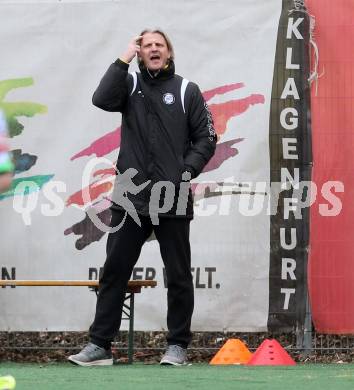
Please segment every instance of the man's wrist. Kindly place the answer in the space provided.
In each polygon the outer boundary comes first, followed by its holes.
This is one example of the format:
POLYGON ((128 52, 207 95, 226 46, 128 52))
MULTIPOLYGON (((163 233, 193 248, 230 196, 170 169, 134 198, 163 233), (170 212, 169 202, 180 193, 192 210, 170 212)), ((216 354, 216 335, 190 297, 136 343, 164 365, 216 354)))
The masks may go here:
POLYGON ((122 60, 123 59, 118 58, 114 63, 120 67, 125 70, 128 70, 129 66, 130 65, 122 60))
POLYGON ((123 53, 120 57, 119 55, 119 59, 125 63, 129 65, 134 58, 136 54, 134 53, 133 55, 132 53, 128 51, 128 52, 123 53))
POLYGON ((129 61, 123 56, 118 58, 118 59, 124 63, 128 65, 129 65, 131 61, 129 61))

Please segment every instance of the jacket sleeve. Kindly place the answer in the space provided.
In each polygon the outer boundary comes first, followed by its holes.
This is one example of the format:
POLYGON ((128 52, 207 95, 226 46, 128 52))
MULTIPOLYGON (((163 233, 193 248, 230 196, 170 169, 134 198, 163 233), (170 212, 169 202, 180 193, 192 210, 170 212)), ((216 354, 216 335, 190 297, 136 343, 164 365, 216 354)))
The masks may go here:
POLYGON ((106 72, 93 95, 92 99, 92 103, 96 106, 106 111, 115 112, 122 112, 129 96, 129 86, 132 85, 132 76, 128 72, 129 65, 118 59, 118 60, 111 65, 106 72))
POLYGON ((193 89, 187 109, 190 137, 190 146, 184 159, 186 170, 191 172, 193 178, 197 177, 202 171, 205 166, 213 156, 216 148, 217 137, 215 132, 212 115, 205 101, 199 88, 196 84, 192 83, 193 89))

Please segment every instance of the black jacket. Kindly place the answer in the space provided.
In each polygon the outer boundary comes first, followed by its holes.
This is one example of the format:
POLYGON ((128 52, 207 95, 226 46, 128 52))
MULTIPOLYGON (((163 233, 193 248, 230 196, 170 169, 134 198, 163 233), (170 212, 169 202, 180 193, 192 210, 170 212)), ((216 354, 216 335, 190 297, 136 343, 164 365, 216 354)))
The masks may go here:
MULTIPOLYGON (((151 75, 145 67, 140 67, 141 73, 128 73, 129 65, 117 59, 107 70, 93 96, 93 104, 103 110, 122 113, 121 142, 117 165, 118 173, 123 173, 129 168, 134 168, 137 172, 133 179, 134 184, 138 186, 150 179, 150 184, 136 194, 127 193, 127 196, 139 214, 147 216, 149 212, 150 192, 154 184, 163 181, 171 181, 177 190, 174 203, 170 210, 158 214, 162 216, 176 216, 177 196, 182 178, 182 173, 186 171, 191 173, 192 178, 198 176, 213 155, 216 147, 216 137, 210 112, 197 85, 185 80, 174 73, 174 63, 171 61, 167 68, 162 70, 155 76, 151 75)), ((189 189, 187 210, 182 217, 193 218, 193 200, 189 189)), ((163 190, 160 200, 160 205, 163 205, 163 190)))

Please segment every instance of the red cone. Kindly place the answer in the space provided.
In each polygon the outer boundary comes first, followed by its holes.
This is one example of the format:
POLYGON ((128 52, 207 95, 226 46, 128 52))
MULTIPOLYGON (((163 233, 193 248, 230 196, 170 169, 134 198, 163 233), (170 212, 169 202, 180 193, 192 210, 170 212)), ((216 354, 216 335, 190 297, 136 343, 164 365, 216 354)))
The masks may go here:
POLYGON ((251 365, 296 365, 295 361, 291 357, 276 340, 272 339, 272 340, 265 339, 253 355, 249 362, 246 364, 251 365))

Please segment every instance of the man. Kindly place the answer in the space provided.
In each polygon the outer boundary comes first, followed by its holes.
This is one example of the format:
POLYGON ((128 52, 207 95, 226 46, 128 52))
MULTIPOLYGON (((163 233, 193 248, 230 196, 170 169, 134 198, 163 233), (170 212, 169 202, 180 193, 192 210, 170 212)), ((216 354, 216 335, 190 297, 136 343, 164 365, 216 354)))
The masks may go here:
POLYGON ((0 193, 1 193, 7 190, 11 184, 12 180, 13 162, 12 164, 11 157, 8 152, 7 137, 7 130, 6 121, 5 117, 0 110, 0 193))
POLYGON ((106 111, 117 111, 122 113, 122 126, 121 143, 117 166, 118 173, 113 199, 111 227, 121 226, 119 230, 109 234, 107 245, 107 257, 100 283, 95 319, 90 328, 90 342, 80 353, 69 357, 70 362, 84 366, 113 364, 110 345, 120 326, 123 303, 127 284, 144 243, 153 231, 158 241, 167 276, 168 298, 167 324, 169 332, 167 338, 168 347, 160 364, 180 365, 186 363, 187 347, 192 338, 190 328, 194 302, 189 236, 190 221, 193 217, 193 202, 188 180, 199 175, 214 153, 216 145, 216 138, 211 115, 197 85, 175 74, 173 47, 166 34, 159 30, 146 30, 130 42, 126 52, 108 69, 93 96, 93 104, 106 111), (141 73, 128 74, 129 64, 136 55, 141 73))

